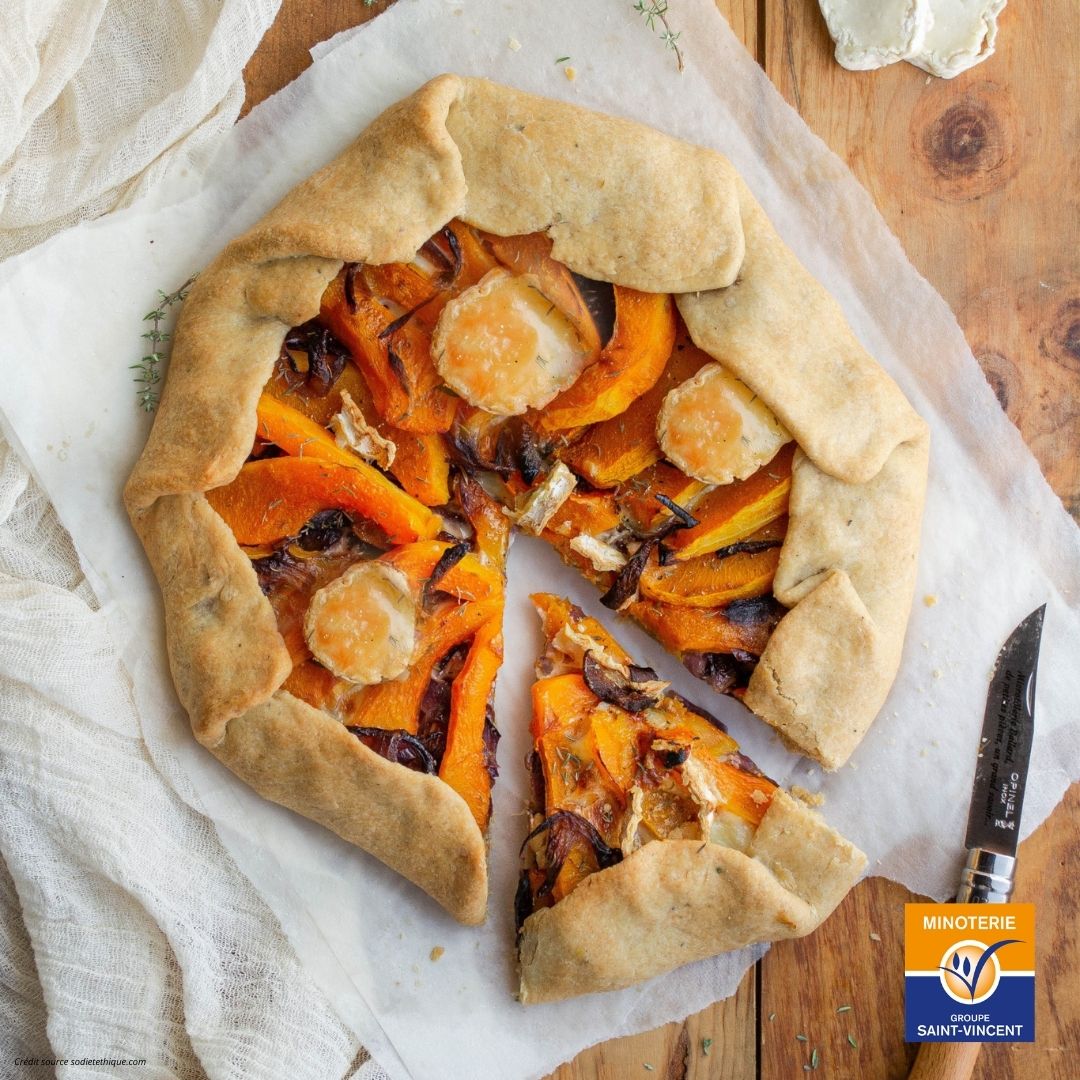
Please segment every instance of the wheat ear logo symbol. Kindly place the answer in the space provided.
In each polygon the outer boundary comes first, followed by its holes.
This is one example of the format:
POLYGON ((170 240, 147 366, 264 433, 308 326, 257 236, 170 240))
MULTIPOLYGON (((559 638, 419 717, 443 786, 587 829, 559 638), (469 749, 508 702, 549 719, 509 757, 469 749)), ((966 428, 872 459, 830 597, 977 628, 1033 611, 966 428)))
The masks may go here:
POLYGON ((983 970, 997 951, 1009 944, 1021 943, 1020 939, 1005 939, 986 947, 973 963, 969 955, 961 955, 959 947, 953 953, 949 965, 939 965, 939 969, 958 980, 967 990, 971 1001, 975 1002, 976 992, 983 970))

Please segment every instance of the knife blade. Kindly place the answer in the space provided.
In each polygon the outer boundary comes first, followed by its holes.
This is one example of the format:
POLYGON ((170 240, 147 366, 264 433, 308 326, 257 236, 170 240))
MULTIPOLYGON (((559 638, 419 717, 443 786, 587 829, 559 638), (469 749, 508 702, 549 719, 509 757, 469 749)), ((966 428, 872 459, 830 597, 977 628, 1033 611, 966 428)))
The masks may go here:
POLYGON ((1005 903, 1011 896, 1024 794, 1033 733, 1037 667, 1046 604, 1032 612, 1017 626, 999 652, 988 691, 965 838, 968 851, 956 900, 960 903, 1005 903))

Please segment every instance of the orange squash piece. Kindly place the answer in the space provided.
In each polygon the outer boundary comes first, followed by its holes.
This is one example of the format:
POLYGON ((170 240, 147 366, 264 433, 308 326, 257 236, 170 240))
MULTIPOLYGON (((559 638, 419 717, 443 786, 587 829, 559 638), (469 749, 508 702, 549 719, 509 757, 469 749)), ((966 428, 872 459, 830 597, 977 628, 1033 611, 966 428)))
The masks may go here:
MULTIPOLYGON (((500 596, 502 592, 502 578, 498 571, 472 553, 468 553, 442 576, 437 584, 438 590, 449 594, 460 600, 484 600, 500 596)), ((379 561, 389 564, 402 571, 419 594, 428 581, 440 558, 453 546, 450 542, 439 540, 427 540, 399 546, 379 557, 379 561)))
POLYGON ((481 830, 486 830, 491 804, 491 777, 486 768, 484 745, 484 730, 488 703, 493 692, 497 673, 503 658, 501 616, 484 623, 477 631, 462 669, 452 684, 450 713, 447 731, 447 740, 438 775, 460 794, 469 806, 481 830))
POLYGON ((505 559, 509 544, 511 525, 509 518, 503 513, 502 508, 484 489, 478 481, 464 473, 459 473, 455 483, 457 495, 461 508, 474 531, 474 542, 478 556, 490 565, 497 568, 501 576, 504 572, 505 559))
MULTIPOLYGON (((628 665, 633 662, 630 656, 617 641, 598 621, 583 613, 575 614, 569 601, 562 597, 548 593, 539 593, 529 596, 541 619, 543 633, 546 640, 551 641, 559 632, 562 627, 569 625, 574 629, 584 633, 596 640, 608 653, 620 662, 628 665)), ((588 691, 595 703, 597 698, 588 691)))
POLYGON ((639 579, 639 590, 642 596, 673 604, 701 608, 712 608, 725 605, 734 600, 760 596, 770 592, 780 555, 780 547, 775 547, 760 552, 736 554, 721 560, 710 554, 683 561, 676 561, 663 566, 650 562, 639 579))
POLYGON ((295 665, 289 676, 280 688, 313 707, 332 711, 342 690, 348 684, 336 677, 333 673, 313 659, 308 659, 295 665))
POLYGON ((374 298, 358 289, 354 291, 355 310, 351 308, 345 293, 345 270, 330 283, 323 295, 320 317, 336 337, 347 346, 367 381, 376 409, 387 422, 406 430, 428 434, 445 432, 451 426, 457 402, 443 387, 430 354, 430 331, 412 318, 387 338, 381 337, 394 321, 392 313, 374 298))
POLYGON ((664 398, 669 391, 694 376, 703 365, 711 361, 711 357, 693 345, 685 331, 681 330, 660 379, 620 414, 590 427, 580 439, 559 455, 568 466, 597 488, 610 488, 630 479, 661 459, 662 453, 656 437, 656 421, 664 398))
MULTIPOLYGON (((438 273, 428 272, 415 263, 400 263, 363 266, 360 273, 365 289, 375 298, 392 303, 406 311, 415 311, 415 320, 430 331, 449 300, 480 281, 485 274, 500 265, 470 227, 455 219, 445 227, 454 235, 460 258, 458 270, 453 279, 443 281, 438 273)), ((448 241, 439 233, 430 241, 452 259, 448 241)))
MULTIPOLYGON (((658 461, 651 466, 632 478, 618 489, 616 497, 621 509, 635 528, 646 532, 656 530, 671 517, 670 511, 666 509, 656 496, 663 495, 685 509, 708 486, 700 481, 686 476, 682 471, 666 461, 658 461)), ((697 517, 697 508, 691 511, 697 517)))
POLYGON ((231 483, 204 493, 209 503, 231 529, 239 544, 250 546, 268 544, 297 532, 317 511, 334 508, 354 513, 380 526, 394 544, 435 536, 442 528, 441 518, 393 484, 390 480, 358 458, 359 465, 345 465, 308 456, 273 458, 248 462, 231 483))
POLYGON ((543 534, 549 541, 553 536, 570 539, 580 534, 598 536, 615 528, 621 523, 621 515, 614 497, 611 492, 584 492, 575 490, 563 503, 549 522, 543 534))
POLYGON ((264 389, 264 395, 295 409, 322 427, 327 427, 342 407, 342 393, 346 391, 363 414, 366 422, 395 444, 396 452, 394 461, 388 470, 408 493, 428 507, 443 506, 449 500, 449 460, 444 442, 439 435, 408 432, 387 423, 375 409, 366 383, 359 369, 353 363, 347 363, 328 394, 317 396, 305 395, 302 386, 296 386, 297 376, 280 363, 264 389))
POLYGON ((791 482, 791 469, 795 446, 793 442, 783 447, 771 461, 745 480, 714 488, 692 510, 699 523, 696 527, 679 531, 670 538, 669 544, 678 559, 689 559, 745 539, 787 513, 791 482))
POLYGON ((760 824, 776 790, 776 785, 766 777, 757 775, 724 760, 719 760, 711 755, 700 752, 694 748, 691 753, 707 767, 724 799, 723 808, 756 826, 760 824))
POLYGON ((424 434, 396 429, 389 425, 373 424, 383 436, 392 440, 396 447, 395 458, 389 469, 405 490, 427 507, 443 506, 450 498, 449 481, 450 464, 445 445, 441 437, 435 434, 424 434))
POLYGON ((436 664, 449 650, 473 637, 485 622, 501 617, 501 598, 466 603, 433 613, 422 620, 419 630, 419 640, 412 663, 405 677, 364 688, 342 706, 350 725, 388 729, 401 729, 413 734, 417 732, 419 708, 436 664))
POLYGON ((713 652, 728 653, 740 649, 758 656, 762 653, 773 628, 767 624, 740 625, 728 619, 720 609, 707 609, 664 603, 653 600, 638 600, 628 606, 627 613, 637 621, 666 648, 678 655, 688 652, 713 652))
POLYGON ((603 349, 597 362, 584 370, 574 384, 560 394, 538 414, 538 430, 547 433, 576 428, 606 420, 623 412, 660 379, 675 344, 676 322, 674 305, 670 295, 645 293, 614 285, 616 319, 612 338, 603 349))
POLYGON ((586 685, 582 676, 576 672, 537 680, 532 686, 532 715, 531 732, 534 740, 538 741, 549 732, 581 732, 583 723, 598 704, 598 698, 586 685))
POLYGON ((328 427, 333 417, 342 408, 342 392, 347 391, 357 404, 362 406, 364 401, 370 402, 370 393, 358 366, 347 362, 328 393, 319 395, 308 393, 303 376, 292 371, 287 362, 279 359, 270 378, 265 385, 263 393, 297 410, 322 427, 328 427))

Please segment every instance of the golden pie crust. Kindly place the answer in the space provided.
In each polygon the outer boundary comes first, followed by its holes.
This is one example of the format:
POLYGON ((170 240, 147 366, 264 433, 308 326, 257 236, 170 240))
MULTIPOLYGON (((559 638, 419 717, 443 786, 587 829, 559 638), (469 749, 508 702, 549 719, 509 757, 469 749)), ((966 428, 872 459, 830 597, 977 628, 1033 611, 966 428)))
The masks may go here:
MULTIPOLYGON (((910 604, 926 471, 927 427, 852 335, 832 298, 796 262, 725 158, 647 128, 479 80, 445 75, 390 108, 333 161, 299 185, 200 274, 178 318, 168 380, 150 437, 125 490, 126 505, 162 588, 172 675, 198 740, 261 794, 323 824, 412 880, 464 923, 483 921, 487 890, 484 840, 464 801, 446 784, 383 760, 331 718, 279 689, 291 669, 289 656, 250 563, 202 493, 234 479, 253 445, 257 403, 288 329, 317 316, 323 291, 345 262, 378 264, 407 260, 452 217, 501 236, 546 230, 556 259, 585 275, 648 291, 674 293, 694 340, 756 390, 802 445, 794 474, 790 531, 782 553, 776 595, 793 606, 770 641, 745 700, 794 746, 833 768, 842 763, 873 719, 895 675, 910 604)), ((726 948, 808 926, 838 901, 837 889, 805 882, 790 895, 780 883, 787 867, 766 844, 752 860, 726 852, 680 852, 680 867, 707 866, 709 884, 730 873, 731 891, 713 899, 716 941, 726 948)), ((662 856, 646 851, 617 868, 637 892, 662 856)), ((565 911, 600 903, 602 886, 589 883, 565 911)), ((571 934, 561 913, 547 918, 545 933, 571 934)), ((628 956, 609 982, 623 985, 635 962, 628 956)), ((786 828, 806 812, 780 803, 786 828)), ((850 884, 851 858, 837 881, 850 884)), ((663 875, 651 888, 676 889, 663 875)), ((597 931, 586 916, 578 934, 597 931)), ((544 976, 553 986, 571 976, 544 976)))

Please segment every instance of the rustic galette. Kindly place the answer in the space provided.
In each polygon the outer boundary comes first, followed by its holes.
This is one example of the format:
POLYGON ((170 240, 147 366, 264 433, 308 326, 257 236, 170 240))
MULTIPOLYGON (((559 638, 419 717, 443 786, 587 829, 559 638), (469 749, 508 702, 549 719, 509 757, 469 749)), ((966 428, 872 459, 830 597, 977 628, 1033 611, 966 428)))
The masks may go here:
MULTIPOLYGON (((501 656, 505 558, 511 525, 544 539, 602 590, 602 603, 637 621, 715 690, 738 696, 792 747, 834 769, 845 761, 877 713, 896 673, 911 599, 927 465, 927 427, 855 338, 833 300, 797 262, 726 159, 646 128, 478 80, 443 75, 387 111, 335 160, 297 187, 199 275, 179 319, 167 385, 149 441, 126 488, 126 503, 162 588, 173 678, 198 740, 260 793, 325 825, 410 878, 464 923, 482 921, 487 901, 485 842, 498 737, 491 702, 501 656)), ((708 837, 703 858, 721 875, 732 850, 755 851, 754 869, 814 852, 826 827, 733 757, 747 810, 770 806, 726 847, 708 837)), ((668 836, 527 920, 523 956, 535 934, 616 877, 670 873, 660 853, 683 849, 668 836)), ((852 854, 834 884, 801 897, 810 908, 779 922, 801 932, 835 904, 857 861, 852 854)), ((784 931, 764 922, 710 937, 710 951, 784 931)), ((574 975, 544 975, 531 997, 572 993, 574 975)), ((685 725, 706 748, 721 737, 691 710, 685 725)), ((689 707, 667 694, 648 707, 658 716, 689 707)), ((543 896, 568 891, 565 865, 543 896)), ((603 977, 613 986, 630 978, 630 968, 603 977)))

